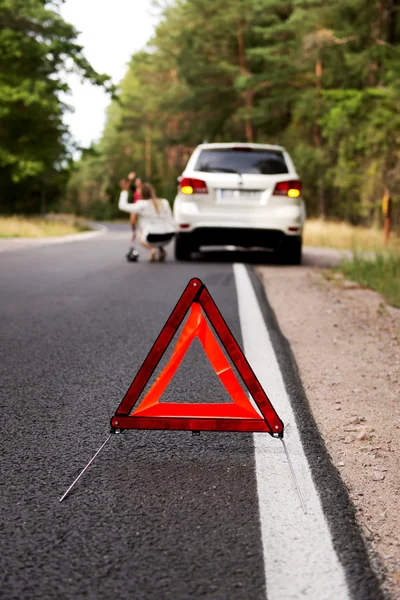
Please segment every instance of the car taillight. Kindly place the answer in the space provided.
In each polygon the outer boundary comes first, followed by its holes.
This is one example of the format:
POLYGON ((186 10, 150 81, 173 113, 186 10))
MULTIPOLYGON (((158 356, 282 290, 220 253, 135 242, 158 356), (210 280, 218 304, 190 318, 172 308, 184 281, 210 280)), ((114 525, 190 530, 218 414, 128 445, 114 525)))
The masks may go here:
POLYGON ((274 190, 273 195, 279 195, 288 196, 292 198, 296 198, 300 196, 301 192, 301 182, 297 180, 293 180, 291 181, 286 181, 277 183, 274 190))
POLYGON ((182 178, 179 183, 180 190, 183 194, 190 195, 194 193, 199 194, 204 193, 204 194, 208 193, 206 183, 202 180, 191 178, 182 178))

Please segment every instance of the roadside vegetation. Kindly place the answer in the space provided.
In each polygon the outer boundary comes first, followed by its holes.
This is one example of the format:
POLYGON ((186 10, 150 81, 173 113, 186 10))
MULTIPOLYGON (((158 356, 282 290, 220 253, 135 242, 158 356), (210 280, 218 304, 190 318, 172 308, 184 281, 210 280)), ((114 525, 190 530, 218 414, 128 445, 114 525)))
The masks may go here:
POLYGON ((342 262, 341 269, 345 276, 363 286, 371 288, 381 293, 388 303, 400 309, 400 251, 391 251, 389 252, 376 254, 374 258, 368 258, 356 252, 351 260, 342 262))
POLYGON ((83 232, 88 230, 88 227, 83 223, 76 222, 74 219, 54 219, 50 220, 42 218, 15 216, 0 217, 0 238, 29 238, 52 237, 61 236, 83 232))
MULTIPOLYGON (((377 227, 368 228, 361 226, 354 226, 344 221, 329 221, 318 219, 307 219, 304 234, 304 245, 318 247, 326 247, 356 251, 358 250, 365 251, 377 252, 385 250, 383 234, 382 229, 377 227)), ((389 248, 396 250, 400 250, 400 238, 393 232, 390 237, 389 248)))
POLYGON ((13 214, 45 213, 50 210, 108 219, 117 215, 118 181, 132 170, 154 183, 159 194, 172 201, 176 190, 176 176, 180 174, 194 146, 203 141, 240 141, 283 144, 289 150, 302 180, 309 215, 370 227, 379 225, 384 185, 389 189, 393 202, 393 227, 400 229, 400 13, 397 0, 237 0, 154 0, 159 22, 147 47, 132 56, 126 74, 115 91, 106 76, 94 72, 77 41, 77 31, 59 16, 59 0, 4 0, 0 4, 0 176, 1 213, 13 214), (60 91, 66 91, 65 65, 96 85, 105 86, 113 96, 101 140, 84 150, 79 161, 72 160, 73 145, 61 118, 68 107, 61 100, 60 91))
POLYGON ((101 140, 86 151, 71 173, 66 194, 66 210, 90 215, 94 212, 116 213, 119 179, 132 170, 152 181, 161 195, 172 201, 176 191, 176 178, 182 171, 194 147, 201 142, 239 141, 282 144, 290 152, 302 180, 309 216, 336 219, 368 228, 382 226, 381 203, 385 184, 389 189, 393 202, 393 226, 400 230, 400 91, 398 74, 400 70, 400 14, 397 0, 338 0, 331 2, 315 0, 208 0, 167 0, 159 3, 159 24, 148 47, 133 55, 118 90, 119 98, 110 105, 101 140))
POLYGON ((357 282, 361 285, 375 290, 382 294, 389 304, 400 308, 400 238, 395 234, 391 234, 388 246, 384 246, 382 230, 375 228, 357 227, 345 222, 332 222, 319 219, 308 219, 305 227, 304 244, 310 246, 334 248, 340 250, 349 250, 352 254, 352 258, 346 257, 342 260, 340 270, 347 278, 357 282))
POLYGON ((49 211, 58 209, 66 188, 72 161, 72 153, 76 148, 63 121, 63 114, 69 109, 62 97, 68 91, 67 74, 73 72, 95 85, 104 87, 112 93, 113 89, 108 76, 97 73, 85 58, 78 40, 78 32, 59 15, 59 0, 1 0, 0 5, 0 206, 1 214, 44 214, 49 211))

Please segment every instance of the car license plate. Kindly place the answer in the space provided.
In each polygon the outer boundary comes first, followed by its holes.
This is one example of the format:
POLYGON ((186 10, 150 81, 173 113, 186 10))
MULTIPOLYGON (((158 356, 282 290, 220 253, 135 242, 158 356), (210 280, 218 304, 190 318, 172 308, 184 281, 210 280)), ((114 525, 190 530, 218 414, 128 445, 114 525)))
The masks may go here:
POLYGON ((219 189, 217 195, 217 203, 235 203, 252 201, 253 202, 259 203, 261 194, 260 190, 231 189, 219 189))

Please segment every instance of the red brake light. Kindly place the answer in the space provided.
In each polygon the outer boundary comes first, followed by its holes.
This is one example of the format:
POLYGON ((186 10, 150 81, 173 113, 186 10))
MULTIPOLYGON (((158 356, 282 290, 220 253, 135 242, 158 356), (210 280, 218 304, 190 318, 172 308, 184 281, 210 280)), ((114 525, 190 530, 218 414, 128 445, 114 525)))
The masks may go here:
POLYGON ((277 183, 274 190, 273 195, 279 195, 288 196, 294 198, 300 197, 301 191, 301 182, 297 180, 290 181, 285 181, 277 183))
POLYGON ((180 180, 179 184, 180 190, 183 194, 189 195, 194 193, 199 194, 203 193, 206 194, 208 193, 206 183, 202 180, 191 178, 187 178, 185 177, 180 180))

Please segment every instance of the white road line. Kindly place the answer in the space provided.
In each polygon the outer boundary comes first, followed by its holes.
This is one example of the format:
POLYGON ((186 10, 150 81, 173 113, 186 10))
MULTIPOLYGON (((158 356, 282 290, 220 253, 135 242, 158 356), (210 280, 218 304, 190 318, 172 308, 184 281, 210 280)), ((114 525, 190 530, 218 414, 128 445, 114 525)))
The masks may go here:
POLYGON ((256 295, 244 264, 234 264, 234 270, 243 342, 245 354, 285 426, 285 437, 307 508, 307 514, 303 513, 290 473, 281 442, 265 434, 254 434, 257 483, 268 600, 346 600, 350 598, 343 569, 334 550, 330 534, 297 429, 294 416, 279 367, 256 295))

